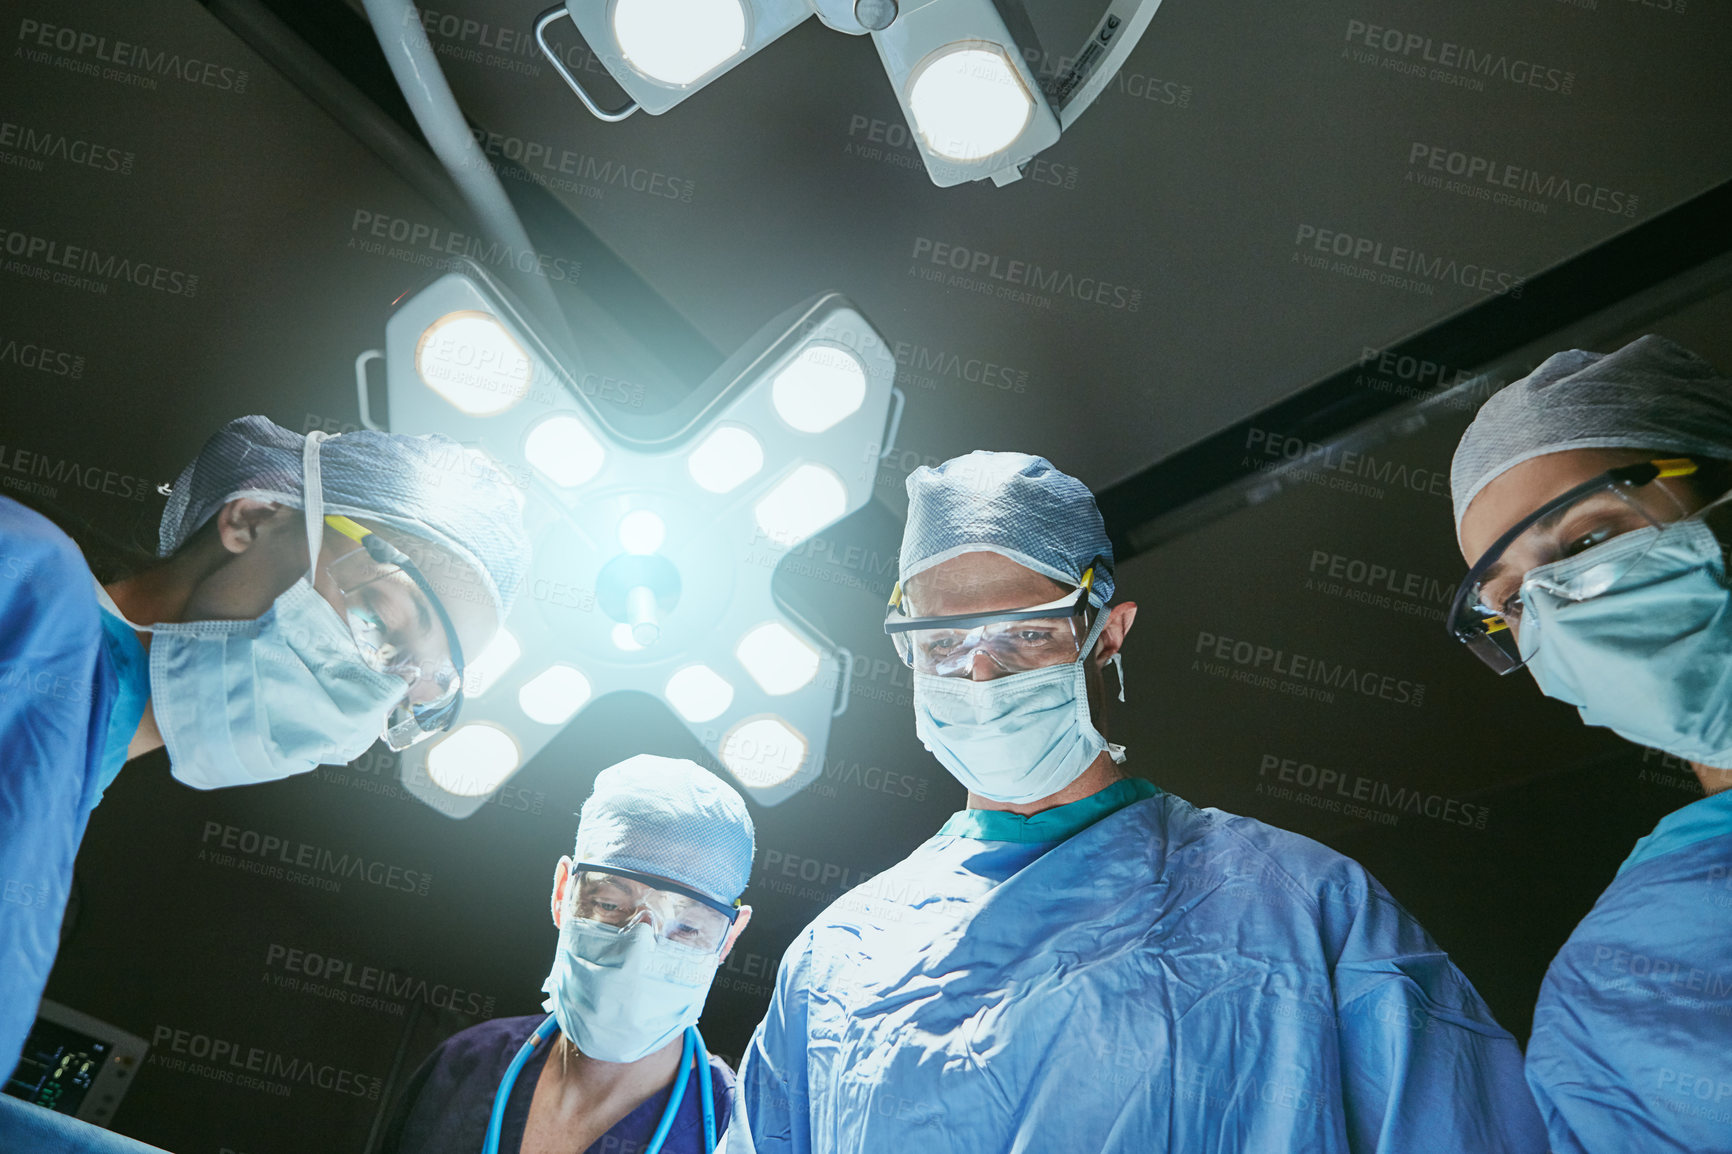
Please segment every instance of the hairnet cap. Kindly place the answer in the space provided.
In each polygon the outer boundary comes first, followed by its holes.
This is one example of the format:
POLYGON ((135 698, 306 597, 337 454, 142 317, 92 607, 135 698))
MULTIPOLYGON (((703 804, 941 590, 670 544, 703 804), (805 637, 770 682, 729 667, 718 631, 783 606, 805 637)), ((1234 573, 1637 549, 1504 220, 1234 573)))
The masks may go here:
MULTIPOLYGON (((481 577, 489 597, 501 617, 508 612, 522 584, 531 553, 521 514, 521 497, 507 477, 489 459, 440 434, 415 436, 363 430, 330 437, 319 445, 319 468, 325 512, 374 521, 443 547, 468 563, 481 577)), ((234 419, 214 434, 176 480, 160 527, 158 555, 169 556, 229 500, 245 496, 300 508, 303 500, 302 450, 307 439, 258 415, 234 419)))
POLYGON ((922 466, 907 477, 908 513, 899 560, 899 578, 904 582, 924 570, 967 552, 992 551, 1069 586, 1079 585, 1084 571, 1099 557, 1105 561, 1096 571, 1091 601, 1098 606, 1110 600, 1114 589, 1112 548, 1091 491, 1079 481, 1055 468, 1046 458, 1020 453, 977 450, 932 468, 922 466))
POLYGON ((754 852, 754 826, 741 795, 719 777, 688 760, 640 754, 601 771, 581 811, 573 857, 578 862, 661 876, 726 903, 736 900, 747 886, 754 852))
POLYGON ((1722 458, 1732 457, 1732 384, 1696 354, 1663 337, 1648 334, 1607 355, 1572 349, 1551 356, 1529 375, 1505 387, 1484 404, 1459 443, 1452 463, 1451 482, 1458 537, 1463 516, 1472 499, 1495 478, 1523 461, 1562 450, 1592 448, 1626 448, 1722 458))

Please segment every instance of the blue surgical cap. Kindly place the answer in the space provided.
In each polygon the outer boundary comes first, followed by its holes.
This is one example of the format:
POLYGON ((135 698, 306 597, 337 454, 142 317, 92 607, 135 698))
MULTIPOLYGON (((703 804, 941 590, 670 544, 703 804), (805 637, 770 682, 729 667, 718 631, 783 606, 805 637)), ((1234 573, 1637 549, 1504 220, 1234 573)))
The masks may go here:
MULTIPOLYGON (((483 456, 438 433, 416 436, 363 430, 326 438, 319 447, 319 468, 325 512, 373 521, 441 546, 467 562, 480 575, 490 599, 502 618, 509 610, 523 582, 531 558, 519 493, 497 466, 483 456)), ((169 556, 231 499, 246 497, 302 508, 304 437, 257 415, 234 419, 214 434, 176 480, 160 527, 158 555, 169 556)))
POLYGON ((1457 533, 1470 502, 1492 480, 1516 465, 1539 456, 1570 449, 1625 448, 1713 458, 1732 458, 1732 383, 1697 355, 1665 337, 1646 335, 1607 355, 1575 349, 1554 354, 1528 375, 1490 397, 1460 440, 1452 463, 1451 480, 1457 533))
POLYGON ((907 477, 908 513, 899 560, 899 578, 904 582, 924 570, 967 552, 994 552, 1068 586, 1079 586, 1084 571, 1099 558, 1090 600, 1096 607, 1108 603, 1114 590, 1112 546, 1091 492, 1079 481, 1057 469, 1044 458, 1021 453, 978 450, 931 468, 922 466, 907 477))
POLYGON ((657 876, 672 880, 724 903, 734 902, 747 887, 754 850, 754 827, 742 796, 721 778, 690 761, 645 754, 633 757, 598 773, 592 793, 582 807, 573 856, 576 862, 657 876))

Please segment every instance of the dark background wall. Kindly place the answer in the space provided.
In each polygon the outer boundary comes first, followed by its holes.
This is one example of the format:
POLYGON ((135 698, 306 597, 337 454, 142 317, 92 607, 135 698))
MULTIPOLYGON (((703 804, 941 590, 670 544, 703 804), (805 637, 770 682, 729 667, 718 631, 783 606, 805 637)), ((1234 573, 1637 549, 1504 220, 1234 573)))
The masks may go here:
MULTIPOLYGON (((720 350, 731 349, 786 306, 826 288, 844 291, 903 349, 904 451, 883 463, 873 503, 783 566, 777 588, 842 644, 884 661, 856 680, 820 783, 757 818, 756 917, 712 995, 703 1026, 717 1051, 737 1055, 767 1002, 777 958, 792 935, 842 890, 900 858, 962 804, 962 792, 913 738, 906 679, 877 630, 910 469, 977 446, 1037 451, 1102 488, 1488 295, 1451 279, 1374 284, 1307 248, 1325 228, 1486 268, 1506 288, 1728 177, 1727 14, 1717 6, 1628 0, 1265 5, 1168 0, 1119 81, 1020 185, 937 190, 918 168, 871 46, 807 24, 669 115, 607 127, 585 116, 524 38, 538 4, 454 0, 429 18, 448 75, 470 118, 500 139, 581 158, 548 191, 720 350), (1122 308, 1062 296, 1023 305, 926 278, 936 244, 1068 270, 1127 289, 1122 308), (1409 57, 1365 46, 1370 24, 1538 66, 1541 84, 1401 72, 1409 57), (1587 191, 1504 203, 1429 182, 1455 152, 1587 191), (972 361, 1001 366, 1000 389, 941 366, 972 361)), ((1697 791, 1685 768, 1586 728, 1519 677, 1499 682, 1441 632, 1441 606, 1457 577, 1445 473, 1467 404, 1351 463, 1326 456, 1272 499, 1135 557, 1120 569, 1121 594, 1143 607, 1127 650, 1128 700, 1110 721, 1135 771, 1184 796, 1308 833, 1365 862, 1451 952, 1509 1028, 1524 1036, 1543 966, 1639 836, 1697 791), (1390 678, 1390 697, 1314 696, 1217 655, 1221 638, 1339 663, 1390 678), (1376 802, 1344 807, 1362 777, 1376 802)), ((46 500, 117 535, 151 538, 166 484, 221 420, 258 411, 294 429, 353 425, 353 356, 379 344, 392 301, 428 276, 422 253, 363 251, 363 219, 454 223, 197 3, 7 2, 13 45, 0 78, 0 229, 163 266, 177 292, 114 281, 54 285, 11 238, 0 256, 0 493, 46 500), (210 63, 188 80, 40 45, 45 23, 210 63), (95 165, 20 146, 22 132, 97 145, 95 165)), ((453 823, 406 795, 387 753, 271 786, 199 794, 171 780, 161 754, 130 765, 93 816, 50 996, 159 1043, 115 1121, 118 1130, 187 1154, 363 1149, 393 1086, 442 1037, 485 1016, 534 1012, 554 942, 545 893, 596 771, 633 753, 701 754, 656 700, 622 695, 595 702, 472 818, 453 823), (352 1073, 359 1094, 302 1083, 247 1087, 191 1052, 200 1035, 352 1073), (352 855, 385 881, 310 888, 270 875, 242 847, 269 839, 352 855)), ((1650 323, 1732 370, 1724 297, 1650 323)), ((668 404, 691 382, 645 370, 644 406, 668 404)), ((1246 463, 1277 460, 1283 429, 1247 436, 1246 463)), ((1368 366, 1367 388, 1405 387, 1368 366)), ((1597 332, 1606 349, 1637 333, 1597 332)))

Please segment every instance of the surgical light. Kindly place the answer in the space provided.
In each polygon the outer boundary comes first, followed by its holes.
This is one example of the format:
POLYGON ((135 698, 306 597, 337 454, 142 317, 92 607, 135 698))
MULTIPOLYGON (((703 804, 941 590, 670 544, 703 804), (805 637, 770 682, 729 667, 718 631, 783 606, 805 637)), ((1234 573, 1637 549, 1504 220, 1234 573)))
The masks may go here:
POLYGON ((501 628, 490 642, 473 661, 469 662, 464 672, 463 691, 467 697, 479 697, 523 655, 521 645, 509 629, 501 628))
POLYGON ((744 45, 747 15, 739 0, 615 0, 612 28, 626 63, 650 80, 673 86, 689 85, 740 52, 744 45))
POLYGON ((749 631, 741 640, 735 651, 737 659, 764 691, 773 696, 781 696, 795 691, 809 684, 819 671, 821 656, 816 650, 779 622, 768 622, 749 631))
POLYGON ((760 500, 754 508, 756 524, 764 536, 776 544, 789 547, 810 536, 819 528, 839 518, 846 509, 848 498, 846 487, 834 471, 821 465, 807 463, 798 467, 760 500))
POLYGON ((426 768, 428 779, 446 792, 460 797, 473 798, 485 797, 499 787, 522 763, 517 744, 505 730, 491 724, 473 723, 461 726, 449 736, 436 742, 427 753, 426 768))
POLYGON ((644 354, 597 325, 581 350, 555 352, 508 292, 480 264, 465 260, 404 300, 387 322, 385 347, 357 357, 357 397, 370 428, 365 363, 382 359, 393 432, 443 434, 495 460, 520 487, 534 554, 523 591, 504 623, 510 639, 479 654, 459 732, 405 752, 400 769, 405 789, 446 814, 461 818, 600 699, 620 691, 651 695, 760 805, 778 804, 820 776, 834 717, 847 706, 853 656, 779 600, 773 583, 788 552, 870 501, 879 458, 894 444, 902 407, 891 343, 840 295, 818 295, 771 320, 666 412, 611 414, 579 387, 602 352, 625 363, 644 354), (428 326, 464 310, 487 314, 528 354, 535 389, 515 408, 478 417, 423 384, 413 353, 428 326), (457 763, 471 751, 478 760, 466 770, 457 763))
POLYGON ((581 420, 569 414, 556 414, 533 426, 525 440, 523 451, 528 462, 557 485, 569 488, 584 484, 599 472, 606 460, 606 451, 581 420))
POLYGON ((587 703, 593 691, 588 680, 577 668, 564 664, 554 664, 520 687, 518 698, 519 706, 527 718, 544 725, 562 725, 587 703))
POLYGON ((547 60, 593 115, 614 122, 641 110, 659 116, 815 14, 826 27, 854 36, 870 36, 934 184, 943 187, 990 178, 999 186, 1015 181, 1034 157, 1052 146, 1118 75, 1158 9, 1161 0, 1108 0, 1084 43, 1049 52, 1042 44, 1017 0, 688 0, 565 0, 536 19, 535 36, 547 60), (628 98, 620 107, 604 108, 575 76, 548 37, 549 26, 567 17, 628 98))
POLYGON ((930 149, 950 161, 975 161, 1004 151, 1021 135, 1036 106, 1020 77, 997 45, 960 45, 943 50, 915 72, 907 97, 915 128, 930 149))
POLYGON ((731 729, 721 745, 720 761, 743 783, 758 790, 786 783, 797 773, 807 757, 808 747, 803 735, 777 718, 761 717, 745 721, 731 729))
POLYGON ((710 433, 692 452, 687 460, 688 471, 695 482, 706 491, 717 494, 728 493, 762 470, 764 460, 762 445, 748 430, 738 426, 722 426, 710 433))
POLYGON ((439 318, 424 330, 414 352, 416 371, 423 383, 461 411, 474 416, 492 416, 509 410, 528 394, 531 384, 531 363, 527 354, 493 316, 477 310, 460 310, 439 318))
POLYGON ((652 511, 639 509, 626 514, 620 521, 617 534, 620 545, 629 553, 643 555, 653 554, 660 548, 665 538, 666 528, 662 520, 652 511))
POLYGON ((803 433, 818 433, 830 428, 859 409, 866 395, 865 371, 858 358, 841 347, 812 344, 804 349, 775 376, 772 386, 772 398, 777 412, 790 426, 803 433))
POLYGON ((676 711, 689 722, 708 722, 726 712, 734 697, 734 687, 716 671, 705 665, 700 664, 686 667, 677 671, 669 678, 663 693, 676 711))

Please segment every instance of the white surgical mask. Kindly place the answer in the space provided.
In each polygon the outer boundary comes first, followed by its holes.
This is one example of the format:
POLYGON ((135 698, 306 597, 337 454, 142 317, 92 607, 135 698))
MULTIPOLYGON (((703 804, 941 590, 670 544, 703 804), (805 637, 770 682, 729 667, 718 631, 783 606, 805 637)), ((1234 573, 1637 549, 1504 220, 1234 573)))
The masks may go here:
POLYGON ((1091 723, 1085 665, 1109 615, 1101 609, 1076 661, 983 681, 913 672, 916 733, 944 767, 974 794, 1003 803, 1025 803, 1055 794, 1077 779, 1103 750, 1118 764, 1125 760, 1124 748, 1108 742, 1091 723))
POLYGON ((1723 544, 1699 517, 1664 526, 1633 531, 1570 558, 1529 571, 1522 585, 1523 616, 1518 642, 1543 693, 1576 706, 1586 724, 1608 727, 1627 739, 1710 767, 1732 768, 1732 588, 1728 582, 1723 544), (1596 573, 1610 570, 1622 574, 1608 589, 1596 591, 1596 573))
POLYGON ((309 572, 277 598, 265 615, 249 621, 202 621, 133 626, 154 635, 149 653, 152 710, 169 755, 173 775, 189 785, 204 789, 274 780, 311 770, 320 764, 346 764, 365 752, 379 736, 388 715, 407 689, 401 679, 369 668, 341 615, 313 588, 312 579, 323 538, 323 506, 317 459, 319 433, 313 433, 304 450, 304 507, 309 553, 309 572))
POLYGON ((561 929, 553 969, 541 988, 549 995, 542 1008, 553 1012, 563 1033, 585 1056, 608 1062, 632 1062, 651 1054, 697 1023, 720 961, 719 953, 660 940, 651 925, 643 921, 624 929, 569 915, 561 929))

